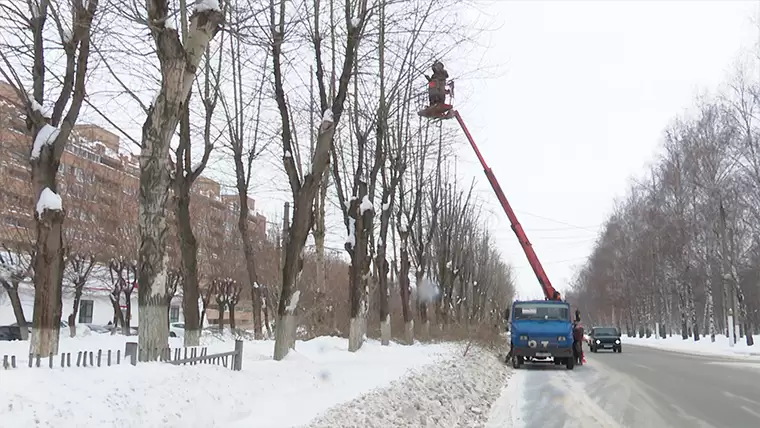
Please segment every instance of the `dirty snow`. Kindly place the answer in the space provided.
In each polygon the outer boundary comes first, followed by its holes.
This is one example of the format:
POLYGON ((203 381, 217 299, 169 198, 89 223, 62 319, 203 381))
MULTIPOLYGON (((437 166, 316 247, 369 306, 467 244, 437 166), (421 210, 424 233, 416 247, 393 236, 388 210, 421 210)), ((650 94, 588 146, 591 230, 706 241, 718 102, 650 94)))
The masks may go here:
POLYGON ((47 187, 42 190, 37 203, 36 206, 37 215, 41 216, 45 210, 58 211, 62 211, 62 201, 61 197, 50 189, 47 187))
POLYGON ((36 136, 34 142, 31 154, 31 159, 38 159, 44 146, 48 145, 52 145, 59 134, 61 130, 48 124, 45 124, 39 131, 36 136))
MULTIPOLYGON (((60 428, 91 427, 108 428, 211 427, 246 428, 255 427, 278 428, 302 426, 334 406, 388 385, 407 374, 408 370, 435 363, 451 355, 453 345, 382 346, 371 339, 356 353, 348 353, 346 338, 321 337, 308 341, 300 341, 283 362, 272 361, 273 341, 245 341, 241 373, 211 365, 175 366, 164 363, 146 363, 96 368, 47 368, 44 362, 40 368, 26 368, 28 342, 0 342, 0 355, 15 354, 20 368, 0 371, 0 404, 0 425, 4 427, 51 427, 60 428)), ((61 335, 60 352, 124 350, 125 342, 138 338, 89 332, 87 336, 72 338, 61 335)), ((235 346, 231 340, 205 335, 202 340, 209 353, 229 351, 235 346)), ((172 347, 181 347, 181 339, 169 339, 172 347)))
POLYGON ((334 408, 311 423, 307 428, 347 428, 351 427, 384 428, 392 427, 405 428, 430 427, 455 428, 483 427, 488 419, 490 404, 496 400, 509 375, 512 371, 498 359, 494 353, 472 346, 465 357, 462 346, 442 363, 428 366, 415 370, 414 374, 392 383, 389 387, 376 391, 334 408))

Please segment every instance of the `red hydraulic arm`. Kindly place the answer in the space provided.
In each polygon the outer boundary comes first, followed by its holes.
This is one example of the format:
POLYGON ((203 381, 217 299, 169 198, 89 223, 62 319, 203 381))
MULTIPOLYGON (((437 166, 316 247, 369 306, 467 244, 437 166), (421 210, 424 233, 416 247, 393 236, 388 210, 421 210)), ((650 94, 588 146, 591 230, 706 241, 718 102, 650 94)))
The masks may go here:
POLYGON ((452 112, 456 118, 484 169, 485 174, 489 181, 511 224, 511 228, 515 233, 541 286, 547 300, 561 300, 561 296, 559 292, 554 289, 545 272, 533 248, 509 203, 490 167, 488 167, 474 140, 457 110, 452 112))

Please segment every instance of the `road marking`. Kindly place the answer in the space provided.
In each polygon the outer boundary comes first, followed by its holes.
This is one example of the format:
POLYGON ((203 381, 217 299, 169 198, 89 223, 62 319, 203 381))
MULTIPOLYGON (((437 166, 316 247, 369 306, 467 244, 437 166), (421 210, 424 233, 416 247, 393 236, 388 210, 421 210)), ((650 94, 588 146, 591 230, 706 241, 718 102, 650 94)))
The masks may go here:
POLYGON ((721 392, 729 398, 738 399, 757 406, 760 406, 760 402, 738 395, 725 391, 721 392))
POLYGON ((745 406, 740 406, 740 408, 760 419, 760 413, 756 412, 749 408, 745 406))

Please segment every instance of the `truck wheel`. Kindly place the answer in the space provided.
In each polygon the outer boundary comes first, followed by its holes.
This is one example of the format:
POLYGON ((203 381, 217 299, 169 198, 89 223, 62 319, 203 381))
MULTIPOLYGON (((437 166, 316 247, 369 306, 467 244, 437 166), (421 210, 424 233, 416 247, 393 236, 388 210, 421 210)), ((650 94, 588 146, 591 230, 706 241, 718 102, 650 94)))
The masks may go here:
POLYGON ((567 358, 566 363, 566 368, 569 370, 573 370, 575 365, 575 361, 574 358, 570 357, 572 358, 567 358))
POLYGON ((512 364, 514 369, 519 369, 522 365, 524 361, 522 356, 514 356, 512 360, 512 364))

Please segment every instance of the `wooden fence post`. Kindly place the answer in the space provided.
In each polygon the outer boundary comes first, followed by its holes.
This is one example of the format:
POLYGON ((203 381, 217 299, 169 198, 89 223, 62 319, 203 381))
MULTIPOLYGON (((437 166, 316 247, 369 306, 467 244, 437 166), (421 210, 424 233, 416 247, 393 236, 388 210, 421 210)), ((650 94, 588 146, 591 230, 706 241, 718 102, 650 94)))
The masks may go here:
POLYGON ((135 366, 137 363, 138 342, 127 342, 125 346, 125 359, 129 357, 131 365, 135 366))

